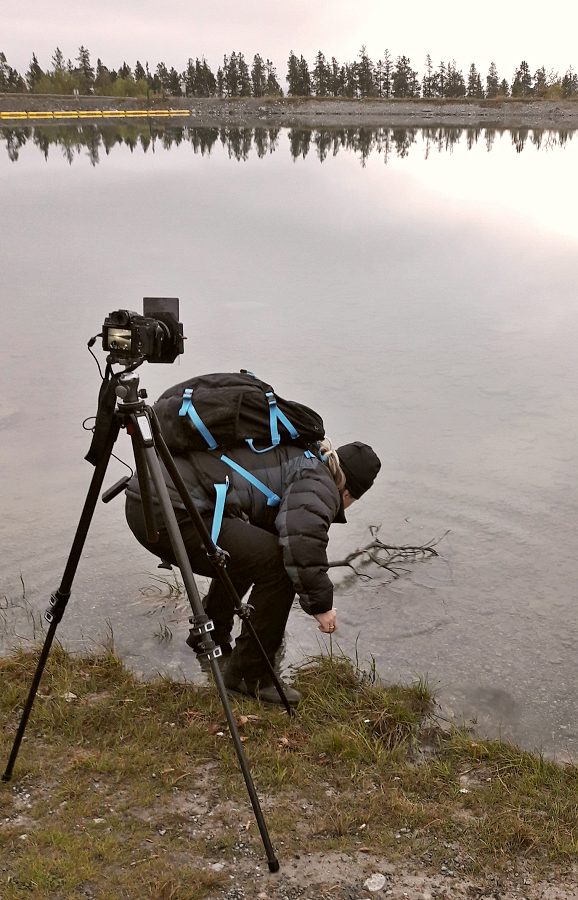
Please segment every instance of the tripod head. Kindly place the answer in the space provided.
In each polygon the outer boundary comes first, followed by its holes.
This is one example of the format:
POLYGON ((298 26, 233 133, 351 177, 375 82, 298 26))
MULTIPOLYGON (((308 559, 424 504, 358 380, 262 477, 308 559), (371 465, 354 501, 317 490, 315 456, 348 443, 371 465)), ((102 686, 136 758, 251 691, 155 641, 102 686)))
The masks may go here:
POLYGON ((140 411, 144 408, 144 401, 147 397, 146 389, 139 389, 139 376, 132 370, 125 370, 116 376, 117 382, 114 389, 117 399, 117 408, 119 413, 132 413, 140 411))

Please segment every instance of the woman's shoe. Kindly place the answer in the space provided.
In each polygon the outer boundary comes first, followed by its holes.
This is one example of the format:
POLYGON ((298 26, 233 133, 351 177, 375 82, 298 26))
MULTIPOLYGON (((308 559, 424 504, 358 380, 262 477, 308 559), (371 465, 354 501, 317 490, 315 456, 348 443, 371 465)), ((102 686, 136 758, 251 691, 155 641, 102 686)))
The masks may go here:
MULTIPOLYGON (((265 703, 280 705, 285 705, 283 700, 274 684, 263 684, 257 683, 251 686, 248 686, 244 678, 239 678, 233 673, 228 673, 225 670, 224 681, 227 690, 237 694, 253 697, 260 700, 265 703)), ((292 687, 281 682, 281 686, 283 690, 285 697, 290 706, 297 706, 302 699, 302 695, 292 687)))

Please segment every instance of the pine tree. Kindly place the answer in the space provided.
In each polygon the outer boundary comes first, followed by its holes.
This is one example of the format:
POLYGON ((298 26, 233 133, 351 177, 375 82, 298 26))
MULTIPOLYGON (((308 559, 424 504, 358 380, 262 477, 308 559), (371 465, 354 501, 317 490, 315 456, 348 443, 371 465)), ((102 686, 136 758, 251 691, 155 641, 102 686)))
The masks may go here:
POLYGON ((266 62, 266 93, 270 96, 283 96, 283 91, 279 83, 276 70, 271 60, 267 59, 266 62))
POLYGON ((329 75, 328 91, 333 97, 340 96, 343 92, 343 87, 341 77, 341 70, 338 62, 335 57, 332 57, 329 75))
POLYGON ((529 97, 532 93, 532 78, 528 64, 524 59, 514 74, 511 90, 511 97, 529 97))
POLYGON ((266 93, 267 83, 267 75, 265 65, 263 59, 259 54, 255 54, 251 70, 252 94, 256 97, 262 97, 266 93))
POLYGON ((564 75, 561 82, 561 92, 563 97, 566 98, 573 97, 578 95, 578 77, 570 66, 564 75))
POLYGON ((315 65, 313 69, 311 81, 312 81, 312 88, 316 96, 327 96, 330 92, 330 85, 331 73, 324 54, 319 50, 316 56, 315 65))
POLYGON ((223 97, 225 93, 225 77, 223 69, 219 66, 217 70, 216 81, 216 88, 217 96, 223 97))
POLYGON ((150 98, 150 94, 153 89, 153 85, 154 79, 150 71, 148 60, 145 63, 145 67, 147 90, 146 89, 147 102, 150 98))
POLYGON ((499 89, 499 82, 497 69, 495 63, 491 62, 486 80, 486 98, 493 99, 498 95, 499 89))
POLYGON ((377 91, 375 81, 375 71, 373 63, 367 54, 365 45, 362 45, 359 55, 359 61, 357 64, 357 82, 359 95, 362 97, 371 97, 376 95, 377 91))
POLYGON ((15 68, 9 66, 8 81, 8 91, 19 93, 26 91, 27 86, 24 79, 15 68))
POLYGON ((88 49, 81 45, 77 58, 78 66, 77 72, 79 83, 79 88, 82 93, 89 93, 93 88, 95 77, 94 71, 90 62, 90 55, 88 49))
POLYGON ((95 76, 94 89, 97 94, 102 95, 108 93, 111 85, 111 79, 109 70, 102 62, 99 57, 97 60, 95 76))
POLYGON ((469 70, 467 88, 467 96, 471 98, 475 98, 479 99, 484 97, 484 93, 481 82, 480 76, 474 63, 472 63, 469 70))
POLYGON ((39 82, 43 78, 44 73, 39 64, 35 53, 34 52, 25 77, 29 91, 34 91, 39 82))
POLYGON ((237 53, 238 75, 238 87, 239 95, 243 97, 251 96, 251 91, 252 87, 249 69, 242 52, 237 53))
POLYGON ((549 79, 544 66, 542 66, 535 72, 534 76, 533 95, 540 98, 546 97, 550 84, 549 79))
POLYGON ((382 68, 382 81, 381 92, 384 97, 388 99, 392 96, 393 82, 393 66, 390 54, 387 48, 384 53, 382 68))
POLYGON ((447 71, 445 63, 441 61, 433 77, 434 95, 439 98, 443 98, 447 96, 446 92, 447 90, 447 71))
POLYGON ((351 98, 356 97, 358 90, 357 63, 355 62, 351 64, 345 64, 344 68, 343 79, 344 87, 343 91, 345 96, 351 98))
POLYGON ((0 51, 0 91, 7 91, 8 89, 10 66, 8 65, 6 56, 3 51, 0 51))
POLYGON ((153 80, 153 88, 156 93, 160 93, 164 97, 169 91, 169 72, 165 63, 163 62, 158 62, 153 80))
POLYGON ((411 60, 404 55, 397 58, 392 78, 392 93, 395 98, 407 98, 419 96, 419 85, 417 73, 411 67, 411 60))
POLYGON ((134 78, 136 82, 141 81, 146 81, 146 73, 144 68, 138 59, 134 68, 134 78))
POLYGON ((203 58, 201 66, 202 74, 202 86, 203 96, 214 96, 216 92, 216 78, 205 59, 203 58))
POLYGON ((300 73, 299 62, 293 51, 291 49, 287 64, 288 68, 286 77, 288 84, 288 91, 289 95, 295 96, 299 94, 300 82, 300 73))
POLYGON ((383 95, 383 61, 378 59, 375 65, 374 73, 375 75, 375 86, 376 96, 381 98, 383 95))
POLYGON ((435 86, 432 60, 429 52, 426 57, 426 71, 422 83, 422 98, 431 98, 435 96, 435 86))
POLYGON ((226 96, 231 97, 235 97, 239 95, 239 71, 237 58, 237 54, 233 51, 230 57, 224 56, 223 70, 224 76, 224 87, 226 96))
POLYGON ((301 96, 311 96, 311 79, 308 64, 304 57, 301 55, 299 62, 300 88, 299 92, 301 96))
MULTIPOLYGON (((197 78, 196 73, 197 71, 196 66, 191 57, 189 57, 186 68, 183 74, 183 78, 185 86, 185 96, 197 96, 196 84, 197 78)), ((197 62, 198 64, 198 57, 197 62)))
POLYGON ((167 84, 167 91, 169 95, 177 97, 182 95, 182 91, 181 87, 179 74, 175 68, 171 67, 168 73, 167 84))
POLYGON ((457 67, 455 61, 450 62, 452 63, 448 63, 446 77, 446 89, 445 96, 449 98, 459 98, 466 95, 466 86, 462 72, 457 67))
POLYGON ((57 46, 52 57, 52 69, 53 75, 57 77, 61 77, 65 72, 65 61, 62 52, 57 46))

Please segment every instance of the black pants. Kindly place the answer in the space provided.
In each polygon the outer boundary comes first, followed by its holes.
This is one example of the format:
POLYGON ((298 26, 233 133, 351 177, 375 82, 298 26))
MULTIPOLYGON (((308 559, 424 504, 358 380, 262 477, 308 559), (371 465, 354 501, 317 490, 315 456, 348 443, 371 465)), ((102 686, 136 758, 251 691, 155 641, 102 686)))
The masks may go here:
MULTIPOLYGON (((281 644, 295 592, 283 564, 282 553, 276 536, 241 519, 224 517, 218 541, 219 546, 229 554, 227 572, 240 598, 252 587, 249 602, 252 607, 251 622, 272 664, 281 644)), ((229 671, 244 678, 250 688, 258 682, 265 684, 271 681, 259 651, 244 626, 229 661, 229 671)), ((152 553, 174 565, 178 565, 164 525, 159 528, 160 538, 157 543, 149 543, 146 535, 141 502, 128 496, 126 506, 127 522, 139 542, 152 553)), ((217 635, 227 634, 232 626, 234 605, 219 579, 214 577, 204 603, 207 614, 214 622, 217 635)), ((176 511, 177 517, 193 573, 213 577, 214 571, 195 527, 184 512, 176 511)))

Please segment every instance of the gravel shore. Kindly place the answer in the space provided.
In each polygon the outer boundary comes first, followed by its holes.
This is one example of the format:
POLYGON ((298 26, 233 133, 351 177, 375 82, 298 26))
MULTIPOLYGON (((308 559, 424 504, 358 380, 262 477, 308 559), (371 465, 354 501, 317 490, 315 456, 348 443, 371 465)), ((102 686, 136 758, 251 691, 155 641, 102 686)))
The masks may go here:
POLYGON ((354 100, 331 98, 238 98, 231 99, 209 98, 156 98, 147 103, 146 98, 67 97, 59 96, 0 94, 0 112, 20 111, 87 110, 103 111, 114 110, 170 109, 188 111, 190 115, 177 118, 180 123, 202 127, 220 127, 225 124, 236 127, 300 127, 307 128, 330 127, 425 127, 436 125, 467 127, 555 129, 578 129, 578 102, 569 100, 499 101, 461 101, 391 100, 379 99, 354 100))

